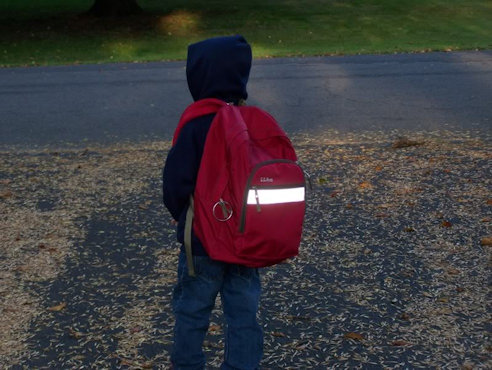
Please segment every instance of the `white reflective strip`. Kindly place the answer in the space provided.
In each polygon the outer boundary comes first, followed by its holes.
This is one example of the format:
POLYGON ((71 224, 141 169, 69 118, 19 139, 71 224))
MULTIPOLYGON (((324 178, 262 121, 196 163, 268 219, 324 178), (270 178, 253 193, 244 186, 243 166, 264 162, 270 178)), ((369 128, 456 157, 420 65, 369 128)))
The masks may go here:
POLYGON ((305 197, 305 191, 304 187, 299 187, 295 188, 275 189, 249 189, 248 195, 247 204, 257 204, 256 195, 258 195, 258 200, 260 205, 273 204, 296 202, 304 201, 305 197))

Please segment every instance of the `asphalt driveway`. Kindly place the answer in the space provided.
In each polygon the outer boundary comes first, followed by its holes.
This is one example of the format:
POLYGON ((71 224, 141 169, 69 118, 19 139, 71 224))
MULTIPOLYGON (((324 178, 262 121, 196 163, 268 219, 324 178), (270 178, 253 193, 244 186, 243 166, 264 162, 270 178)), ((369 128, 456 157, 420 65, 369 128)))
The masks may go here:
MULTIPOLYGON (((327 128, 345 131, 408 129, 413 130, 463 129, 472 130, 492 130, 492 51, 470 52, 331 57, 258 60, 254 62, 249 87, 249 103, 259 105, 272 113, 288 132, 311 132, 327 128)), ((97 65, 0 69, 0 146, 14 144, 23 146, 44 145, 60 146, 68 143, 111 142, 170 138, 180 114, 191 98, 187 90, 184 61, 166 63, 97 65)))

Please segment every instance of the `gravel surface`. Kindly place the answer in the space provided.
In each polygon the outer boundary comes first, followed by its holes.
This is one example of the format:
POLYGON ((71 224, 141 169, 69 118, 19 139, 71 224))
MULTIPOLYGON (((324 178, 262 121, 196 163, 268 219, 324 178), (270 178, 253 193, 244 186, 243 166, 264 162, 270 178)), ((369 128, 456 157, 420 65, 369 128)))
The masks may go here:
MULTIPOLYGON (((339 133, 332 131, 293 136, 293 142, 313 184, 300 256, 288 264, 262 270, 263 290, 260 318, 265 334, 263 369, 386 368, 491 368, 490 266, 492 242, 491 137, 481 132, 392 132, 339 133)), ((150 142, 135 144, 115 144, 81 149, 39 150, 7 149, 0 152, 0 298, 0 368, 167 368, 173 321, 170 306, 170 297, 176 274, 178 248, 170 218, 161 203, 161 171, 169 142, 150 142)), ((223 323, 219 305, 214 312, 205 345, 210 369, 219 367, 223 353, 223 323)))

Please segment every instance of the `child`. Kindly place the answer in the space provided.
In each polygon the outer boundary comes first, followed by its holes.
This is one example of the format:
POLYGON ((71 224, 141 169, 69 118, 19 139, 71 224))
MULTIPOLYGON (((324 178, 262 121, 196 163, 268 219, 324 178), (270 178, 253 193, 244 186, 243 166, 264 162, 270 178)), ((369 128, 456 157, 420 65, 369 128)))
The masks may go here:
MULTIPOLYGON (((263 350, 263 332, 257 321, 257 313, 261 289, 258 269, 215 261, 209 258, 203 246, 196 236, 192 234, 192 247, 194 267, 196 276, 189 276, 184 247, 181 248, 178 267, 178 281, 175 287, 172 301, 175 317, 174 342, 171 360, 174 369, 203 369, 205 365, 205 357, 202 350, 203 341, 208 329, 210 315, 215 303, 216 295, 220 293, 226 323, 225 352, 222 369, 258 369, 263 350)), ((217 98, 229 103, 239 104, 247 98, 246 86, 248 81, 252 58, 250 46, 242 36, 233 36, 208 39, 189 46, 186 72, 189 89, 195 101, 206 98, 217 98)), ((174 219, 178 222, 177 235, 178 241, 183 244, 185 219, 190 197, 193 193, 207 134, 215 114, 210 114, 194 119, 184 126, 168 155, 163 174, 163 184, 164 202, 174 219)), ((220 163, 221 158, 217 158, 217 167, 225 164, 220 163)))

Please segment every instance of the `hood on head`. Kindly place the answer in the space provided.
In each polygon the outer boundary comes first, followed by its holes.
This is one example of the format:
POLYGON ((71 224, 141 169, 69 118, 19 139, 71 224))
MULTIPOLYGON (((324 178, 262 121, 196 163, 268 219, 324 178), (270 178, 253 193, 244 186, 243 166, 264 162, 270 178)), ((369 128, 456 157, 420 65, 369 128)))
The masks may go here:
POLYGON ((247 98, 247 93, 246 86, 248 81, 252 60, 252 54, 250 46, 243 36, 218 37, 209 39, 193 44, 188 47, 188 52, 186 72, 189 89, 194 100, 206 98, 216 98, 227 101, 236 101, 247 98))

